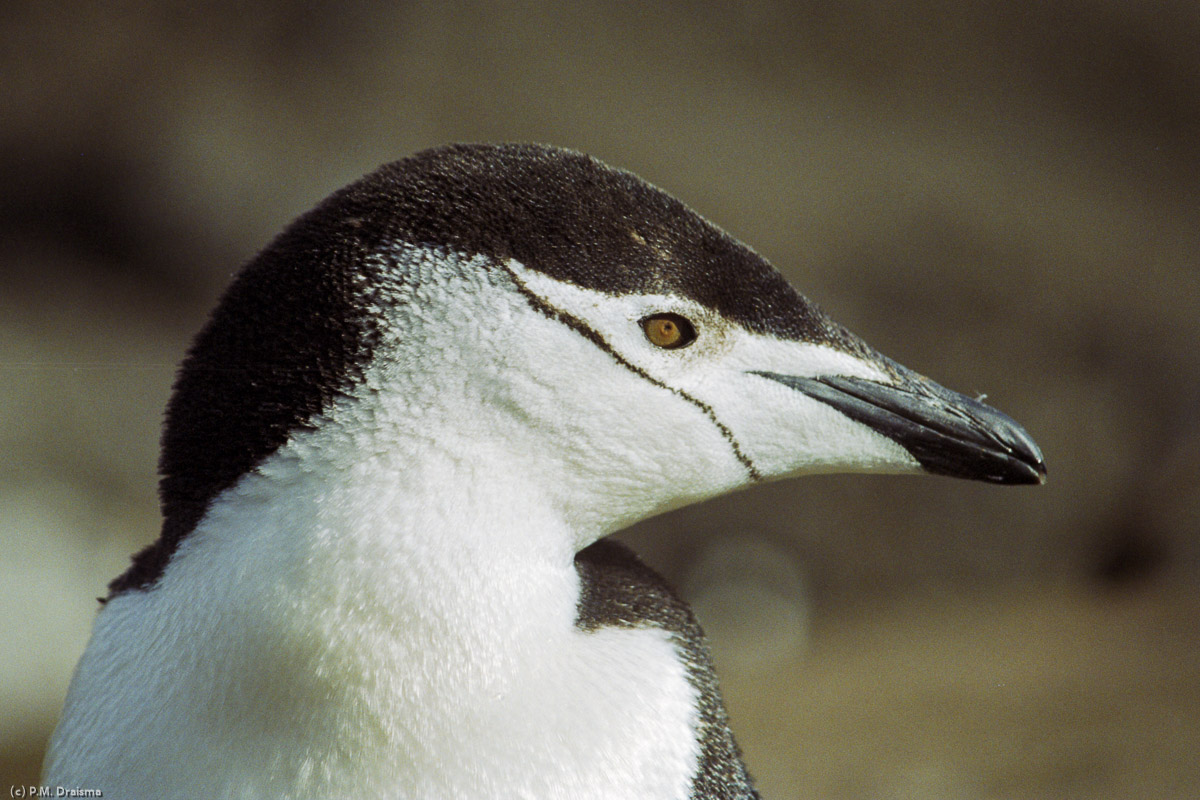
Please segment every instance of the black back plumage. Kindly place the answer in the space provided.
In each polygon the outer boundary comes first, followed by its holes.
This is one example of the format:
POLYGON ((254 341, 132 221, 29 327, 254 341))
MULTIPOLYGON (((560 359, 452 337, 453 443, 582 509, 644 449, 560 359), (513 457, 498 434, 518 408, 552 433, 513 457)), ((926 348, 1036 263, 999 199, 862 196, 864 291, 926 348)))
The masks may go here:
POLYGON ((728 718, 720 696, 718 682, 703 633, 689 606, 652 570, 641 562, 631 550, 617 542, 605 538, 578 552, 575 561, 582 588, 576 625, 586 631, 607 627, 658 627, 669 632, 698 697, 697 739, 701 749, 699 769, 693 779, 690 796, 696 800, 755 800, 760 797, 754 789, 729 725, 728 718))

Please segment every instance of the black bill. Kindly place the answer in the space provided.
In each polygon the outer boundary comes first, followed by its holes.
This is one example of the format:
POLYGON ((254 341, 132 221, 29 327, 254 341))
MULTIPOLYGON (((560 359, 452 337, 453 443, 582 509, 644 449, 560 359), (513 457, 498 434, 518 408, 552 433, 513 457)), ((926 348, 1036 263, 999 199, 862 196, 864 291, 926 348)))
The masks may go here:
POLYGON ((893 362, 900 381, 896 385, 847 376, 800 377, 769 372, 752 372, 807 394, 900 444, 930 473, 1007 484, 1039 484, 1045 481, 1046 469, 1041 451, 1021 426, 1006 415, 978 401, 945 388, 893 362))

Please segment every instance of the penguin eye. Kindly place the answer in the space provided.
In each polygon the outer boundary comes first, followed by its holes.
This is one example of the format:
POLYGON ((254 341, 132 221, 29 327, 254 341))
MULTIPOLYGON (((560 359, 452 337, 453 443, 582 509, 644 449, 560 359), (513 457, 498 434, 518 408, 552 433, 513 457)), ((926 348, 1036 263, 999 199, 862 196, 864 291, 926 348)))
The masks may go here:
POLYGON ((694 325, 686 318, 680 315, 672 313, 661 313, 644 317, 641 322, 644 332, 648 340, 656 346, 665 349, 679 349, 687 346, 695 340, 697 335, 694 325))

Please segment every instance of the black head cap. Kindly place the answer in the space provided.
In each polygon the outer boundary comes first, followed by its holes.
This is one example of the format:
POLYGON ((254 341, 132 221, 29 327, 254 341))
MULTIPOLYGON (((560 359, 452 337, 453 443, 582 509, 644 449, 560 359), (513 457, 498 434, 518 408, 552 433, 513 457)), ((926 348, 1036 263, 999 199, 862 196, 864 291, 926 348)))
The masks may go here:
POLYGON ((688 297, 757 332, 788 338, 817 341, 857 350, 859 341, 802 298, 770 264, 671 196, 626 171, 614 169, 586 155, 558 148, 527 144, 486 145, 460 144, 427 151, 384 167, 347 191, 348 196, 369 193, 387 198, 383 211, 389 238, 451 247, 466 253, 482 253, 498 259, 511 258, 560 280, 607 293, 672 293, 688 297))

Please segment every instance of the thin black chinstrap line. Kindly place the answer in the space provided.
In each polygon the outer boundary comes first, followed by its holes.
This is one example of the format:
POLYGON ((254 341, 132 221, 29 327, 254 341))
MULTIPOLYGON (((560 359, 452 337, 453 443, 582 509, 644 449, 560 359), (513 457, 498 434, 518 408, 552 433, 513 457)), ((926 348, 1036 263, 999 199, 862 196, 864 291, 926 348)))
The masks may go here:
POLYGON ((690 402, 704 412, 727 440, 737 460, 744 466, 753 481, 763 481, 763 476, 751 460, 742 450, 731 430, 719 420, 711 406, 684 391, 665 384, 622 356, 596 331, 578 318, 554 306, 528 288, 512 270, 505 266, 517 289, 535 309, 552 319, 563 323, 583 336, 607 353, 619 364, 652 384, 669 391, 690 402))

